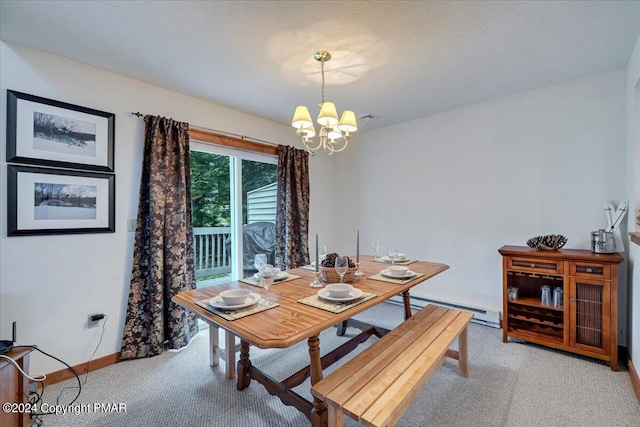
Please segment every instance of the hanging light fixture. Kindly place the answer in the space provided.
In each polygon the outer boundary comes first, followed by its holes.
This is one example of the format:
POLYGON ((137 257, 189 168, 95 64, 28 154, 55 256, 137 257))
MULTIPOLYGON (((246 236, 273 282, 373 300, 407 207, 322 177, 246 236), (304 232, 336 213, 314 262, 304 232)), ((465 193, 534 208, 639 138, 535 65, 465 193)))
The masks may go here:
POLYGON ((346 109, 339 120, 336 108, 334 102, 325 102, 325 90, 324 63, 332 58, 330 53, 325 51, 315 53, 314 58, 321 63, 321 69, 322 83, 320 111, 316 121, 320 126, 318 141, 314 142, 312 139, 316 134, 316 132, 307 106, 297 106, 294 115, 292 122, 292 126, 296 128, 296 133, 301 139, 303 144, 308 152, 313 156, 322 149, 326 154, 330 155, 336 152, 344 151, 351 137, 350 133, 357 131, 357 125, 354 112, 346 109))

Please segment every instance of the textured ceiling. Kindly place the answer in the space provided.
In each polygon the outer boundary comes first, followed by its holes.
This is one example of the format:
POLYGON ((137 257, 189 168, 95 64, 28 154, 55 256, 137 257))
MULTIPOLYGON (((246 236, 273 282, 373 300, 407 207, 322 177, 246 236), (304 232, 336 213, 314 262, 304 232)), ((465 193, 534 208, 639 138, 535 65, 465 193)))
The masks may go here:
POLYGON ((360 122, 360 129, 364 131, 616 69, 625 68, 640 31, 640 1, 498 1, 83 1, 0 1, 0 39, 31 47, 283 123, 289 123, 296 104, 306 104, 314 115, 320 98, 320 69, 312 54, 321 49, 330 51, 334 58, 326 64, 326 98, 336 103, 338 110, 353 109, 358 117, 370 113, 380 118, 368 123, 360 122))

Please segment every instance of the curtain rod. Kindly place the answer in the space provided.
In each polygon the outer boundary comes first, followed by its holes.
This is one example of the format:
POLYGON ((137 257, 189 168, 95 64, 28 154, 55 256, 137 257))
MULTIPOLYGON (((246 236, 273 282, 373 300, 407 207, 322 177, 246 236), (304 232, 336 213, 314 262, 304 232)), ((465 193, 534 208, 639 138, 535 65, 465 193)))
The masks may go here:
MULTIPOLYGON (((188 124, 195 129, 217 133, 222 135, 234 137, 239 139, 252 141, 266 144, 277 147, 279 145, 268 141, 242 135, 224 131, 217 130, 205 127, 194 125, 188 124)), ((136 116, 142 118, 149 114, 145 114, 138 112, 131 112, 131 114, 136 116)))

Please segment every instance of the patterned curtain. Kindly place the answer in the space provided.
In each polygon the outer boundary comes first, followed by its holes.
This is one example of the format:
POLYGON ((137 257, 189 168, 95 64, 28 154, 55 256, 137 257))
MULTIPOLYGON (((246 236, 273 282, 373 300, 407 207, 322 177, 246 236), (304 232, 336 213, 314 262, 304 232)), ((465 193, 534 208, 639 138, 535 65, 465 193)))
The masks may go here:
POLYGON ((310 262, 308 247, 309 199, 309 187, 308 152, 291 147, 278 145, 278 176, 276 226, 275 261, 277 266, 284 269, 289 269, 309 264, 310 262))
POLYGON ((191 204, 190 154, 189 147, 188 123, 183 123, 160 117, 146 116, 143 164, 129 299, 121 352, 121 360, 154 356, 163 352, 166 341, 171 349, 186 346, 197 331, 195 315, 176 305, 170 299, 180 291, 195 288, 194 255, 191 204))

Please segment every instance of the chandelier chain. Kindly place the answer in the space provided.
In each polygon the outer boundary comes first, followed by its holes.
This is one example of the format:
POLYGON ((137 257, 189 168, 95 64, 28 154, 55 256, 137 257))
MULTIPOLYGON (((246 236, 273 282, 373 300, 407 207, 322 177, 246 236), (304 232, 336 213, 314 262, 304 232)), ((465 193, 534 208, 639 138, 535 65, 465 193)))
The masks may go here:
POLYGON ((324 65, 325 60, 326 59, 322 58, 321 63, 321 102, 323 105, 325 98, 325 84, 324 65))

